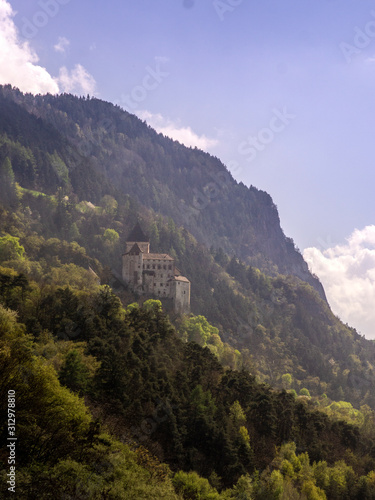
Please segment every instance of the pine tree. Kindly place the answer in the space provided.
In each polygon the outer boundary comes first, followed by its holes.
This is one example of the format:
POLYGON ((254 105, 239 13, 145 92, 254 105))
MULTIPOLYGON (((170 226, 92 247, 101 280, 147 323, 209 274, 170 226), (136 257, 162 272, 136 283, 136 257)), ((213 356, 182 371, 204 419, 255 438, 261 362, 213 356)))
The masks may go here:
POLYGON ((0 203, 6 207, 11 208, 15 207, 17 200, 17 195, 15 182, 15 178, 11 162, 8 156, 0 166, 0 203))

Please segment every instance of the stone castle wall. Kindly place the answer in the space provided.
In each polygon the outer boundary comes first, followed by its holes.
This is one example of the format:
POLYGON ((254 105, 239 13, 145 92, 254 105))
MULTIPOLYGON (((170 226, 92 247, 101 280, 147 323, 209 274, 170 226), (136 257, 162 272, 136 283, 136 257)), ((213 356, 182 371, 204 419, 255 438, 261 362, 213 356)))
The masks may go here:
POLYGON ((176 276, 175 260, 167 254, 160 254, 150 253, 150 246, 149 242, 141 241, 130 241, 126 243, 126 252, 122 258, 122 277, 125 283, 129 284, 138 294, 149 294, 162 299, 169 299, 173 302, 175 311, 185 313, 190 312, 190 282, 184 276, 176 276))

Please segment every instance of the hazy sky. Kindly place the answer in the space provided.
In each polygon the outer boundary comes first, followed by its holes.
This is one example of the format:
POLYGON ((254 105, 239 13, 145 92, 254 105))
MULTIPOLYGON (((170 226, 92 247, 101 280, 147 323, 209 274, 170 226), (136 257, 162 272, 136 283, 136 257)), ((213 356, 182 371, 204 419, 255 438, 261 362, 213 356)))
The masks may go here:
MULTIPOLYGON (((89 93, 118 104, 146 120, 157 129, 189 145, 196 145, 221 158, 237 179, 269 192, 278 206, 283 230, 302 249, 313 248, 304 254, 314 271, 319 270, 324 286, 335 291, 328 293, 331 304, 337 303, 336 312, 345 320, 346 307, 340 293, 352 303, 359 296, 352 297, 354 269, 343 266, 337 287, 337 246, 355 261, 363 254, 353 253, 353 242, 362 233, 360 250, 367 252, 364 276, 367 302, 375 303, 375 245, 371 226, 375 224, 373 195, 375 175, 375 2, 364 0, 241 0, 109 0, 0 0, 0 83, 10 83, 34 92, 58 92, 89 93)), ((370 336, 375 317, 373 313, 360 330, 370 336)))

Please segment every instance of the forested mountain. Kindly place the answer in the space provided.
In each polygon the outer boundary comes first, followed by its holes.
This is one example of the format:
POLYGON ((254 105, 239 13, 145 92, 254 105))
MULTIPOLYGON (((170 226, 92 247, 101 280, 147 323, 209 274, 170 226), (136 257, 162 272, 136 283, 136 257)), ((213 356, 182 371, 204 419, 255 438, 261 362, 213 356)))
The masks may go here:
POLYGON ((197 149, 188 148, 157 133, 138 118, 109 103, 94 99, 77 98, 71 95, 51 96, 39 96, 25 95, 9 87, 2 87, 0 94, 2 112, 0 117, 2 130, 15 139, 25 139, 22 144, 39 154, 48 153, 46 160, 38 163, 38 172, 26 171, 18 164, 14 166, 15 172, 23 171, 23 179, 28 187, 52 193, 61 183, 67 190, 70 186, 78 196, 93 202, 99 201, 104 191, 110 192, 109 182, 122 193, 128 194, 145 206, 163 215, 172 217, 177 225, 183 225, 199 241, 210 247, 221 248, 227 253, 269 272, 295 275, 309 283, 324 297, 324 291, 319 281, 309 273, 308 268, 301 255, 295 248, 292 239, 285 236, 281 228, 277 209, 269 195, 252 186, 248 188, 241 183, 237 183, 219 160, 197 149), (48 159, 55 154, 55 162, 48 159))
MULTIPOLYGON (((292 241, 282 234, 277 211, 268 194, 236 183, 218 160, 198 150, 186 148, 158 134, 135 117, 101 100, 70 96, 31 96, 8 87, 0 87, 0 384, 2 410, 6 411, 7 389, 16 390, 19 451, 17 466, 19 498, 49 498, 47 491, 55 490, 55 498, 74 498, 299 499, 375 499, 375 345, 336 318, 330 310, 319 282, 311 275, 292 241), (160 301, 138 297, 117 280, 127 235, 138 220, 150 238, 153 252, 169 252, 192 283, 192 314, 184 317, 162 309, 160 301)), ((0 461, 6 472, 6 452, 1 452, 0 461)), ((2 421, 1 439, 5 441, 7 430, 2 421)), ((2 481, 2 496, 6 494, 6 482, 2 481)))

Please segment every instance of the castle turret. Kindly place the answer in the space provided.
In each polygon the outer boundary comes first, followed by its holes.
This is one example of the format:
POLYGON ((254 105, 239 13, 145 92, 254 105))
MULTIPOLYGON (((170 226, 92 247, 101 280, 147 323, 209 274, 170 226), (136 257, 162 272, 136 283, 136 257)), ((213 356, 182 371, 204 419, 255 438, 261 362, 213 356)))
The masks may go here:
POLYGON ((149 253, 150 247, 149 239, 144 233, 139 223, 138 222, 129 235, 126 242, 126 253, 130 251, 136 242, 139 247, 143 253, 149 253))
POLYGON ((191 284, 189 280, 184 276, 178 274, 169 280, 170 291, 170 295, 173 300, 174 305, 174 309, 176 312, 185 313, 185 314, 190 312, 190 288, 191 284))
POLYGON ((134 243, 130 251, 123 255, 123 263, 122 274, 123 280, 127 283, 131 284, 134 290, 139 292, 143 292, 143 253, 138 244, 134 243))

